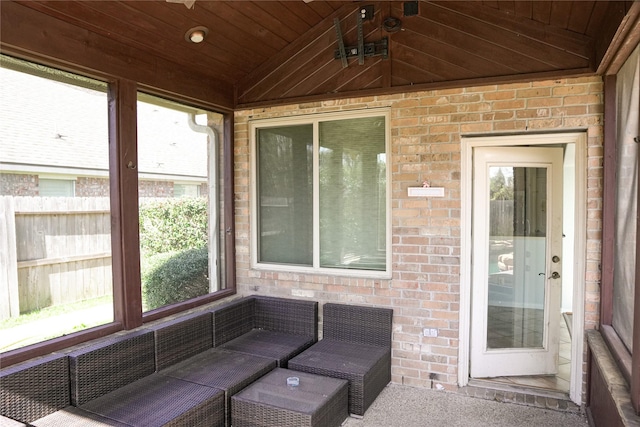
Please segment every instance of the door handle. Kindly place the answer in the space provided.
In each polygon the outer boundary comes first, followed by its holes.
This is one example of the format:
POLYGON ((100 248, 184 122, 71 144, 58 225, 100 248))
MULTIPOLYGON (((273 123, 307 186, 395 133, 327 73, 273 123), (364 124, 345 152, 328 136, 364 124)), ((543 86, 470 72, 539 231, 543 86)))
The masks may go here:
POLYGON ((556 279, 560 278, 560 274, 557 272, 552 272, 551 277, 552 279, 556 279))

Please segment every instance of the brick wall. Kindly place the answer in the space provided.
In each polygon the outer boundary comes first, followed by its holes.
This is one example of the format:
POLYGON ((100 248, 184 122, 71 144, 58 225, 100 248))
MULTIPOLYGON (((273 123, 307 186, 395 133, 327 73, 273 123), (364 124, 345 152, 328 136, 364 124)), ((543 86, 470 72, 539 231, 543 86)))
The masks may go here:
POLYGON ((173 197, 173 182, 169 181, 151 181, 139 180, 139 198, 148 197, 173 197))
POLYGON ((586 129, 588 133, 587 246, 586 275, 585 328, 595 328, 598 320, 602 184, 602 81, 593 77, 443 90, 292 105, 241 111, 235 115, 235 162, 237 283, 239 294, 255 293, 310 298, 322 302, 332 301, 394 307, 392 381, 422 387, 432 387, 434 380, 453 390, 456 386, 458 369, 461 231, 461 135, 505 132, 550 131, 561 129, 586 129), (250 269, 250 151, 248 133, 248 120, 324 112, 360 109, 366 107, 391 107, 393 276, 390 281, 322 275, 258 271, 250 269), (446 198, 416 199, 407 197, 407 187, 421 185, 424 180, 446 188, 446 198), (426 338, 420 334, 425 327, 440 329, 438 338, 426 338))
POLYGON ((75 187, 75 197, 109 197, 109 179, 105 178, 77 177, 75 187))
POLYGON ((31 196, 38 196, 38 175, 22 174, 0 173, 0 195, 31 196))

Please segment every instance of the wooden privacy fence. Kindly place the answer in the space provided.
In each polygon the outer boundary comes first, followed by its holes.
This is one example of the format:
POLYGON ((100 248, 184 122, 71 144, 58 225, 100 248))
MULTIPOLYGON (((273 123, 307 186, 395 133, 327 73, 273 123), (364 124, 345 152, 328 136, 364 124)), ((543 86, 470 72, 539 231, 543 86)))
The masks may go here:
POLYGON ((7 237, 0 239, 0 320, 45 307, 75 302, 112 294, 111 244, 109 204, 109 198, 25 197, 0 196, 0 235, 7 237))

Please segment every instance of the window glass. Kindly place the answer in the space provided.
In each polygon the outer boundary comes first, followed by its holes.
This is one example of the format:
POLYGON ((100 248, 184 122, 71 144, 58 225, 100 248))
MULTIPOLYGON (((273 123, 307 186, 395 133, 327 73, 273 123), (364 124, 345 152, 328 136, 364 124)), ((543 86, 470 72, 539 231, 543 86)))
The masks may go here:
POLYGON ((256 170, 258 210, 257 251, 258 262, 304 266, 317 269, 343 269, 387 271, 387 210, 386 116, 376 116, 323 120, 299 119, 307 123, 269 127, 256 127, 256 170))
POLYGON ((200 196, 200 188, 198 185, 188 184, 179 184, 174 184, 173 195, 175 197, 196 197, 200 196))
POLYGON ((259 242, 259 257, 261 262, 270 262, 311 266, 313 262, 313 175, 312 171, 313 153, 313 125, 302 125, 262 129, 258 129, 258 190, 259 194, 258 223, 260 237, 259 242))
POLYGON ((223 261, 219 251, 221 238, 225 235, 220 232, 220 180, 218 162, 221 155, 215 127, 223 121, 221 115, 201 110, 145 94, 139 94, 137 107, 138 113, 138 152, 140 240, 143 308, 144 312, 205 295, 221 289, 223 261), (177 181, 187 181, 193 183, 187 185, 177 181))
POLYGON ((612 325, 628 349, 632 350, 633 321, 636 255, 636 221, 638 185, 638 145, 634 140, 640 133, 639 127, 640 75, 639 48, 636 49, 617 75, 617 136, 616 189, 615 242, 613 300, 613 314, 612 325))
POLYGON ((320 209, 320 267, 384 270, 386 262, 385 238, 386 234, 386 170, 384 117, 370 117, 353 119, 328 121, 319 123, 320 151, 319 149, 320 169, 319 205, 320 209))
POLYGON ((0 225, 0 352, 17 348, 113 321, 110 211, 108 169, 108 108, 107 85, 102 82, 5 56, 0 57, 0 225), (70 171, 77 171, 83 175, 69 178, 70 171), (84 197, 67 197, 79 193, 84 197), (39 178, 44 171, 47 179, 39 178))
POLYGON ((39 195, 42 197, 72 197, 75 195, 74 186, 74 181, 70 180, 54 179, 48 179, 40 178, 38 183, 39 191, 39 195))

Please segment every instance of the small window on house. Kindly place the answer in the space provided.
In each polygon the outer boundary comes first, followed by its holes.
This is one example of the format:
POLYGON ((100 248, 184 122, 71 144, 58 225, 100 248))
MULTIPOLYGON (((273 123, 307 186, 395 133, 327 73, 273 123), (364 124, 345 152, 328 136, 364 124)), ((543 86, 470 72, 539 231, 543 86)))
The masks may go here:
POLYGON ((388 202, 389 186, 387 156, 388 128, 386 111, 348 116, 335 115, 255 122, 251 124, 254 150, 255 202, 254 252, 255 266, 288 269, 294 268, 328 272, 360 271, 364 274, 389 273, 389 225, 388 202))
POLYGON ((46 179, 40 178, 38 182, 39 196, 44 197, 74 197, 75 193, 75 183, 73 180, 53 179, 46 179))
POLYGON ((183 184, 175 183, 174 188, 173 197, 200 197, 200 187, 195 184, 183 184))
POLYGON ((192 107, 139 92, 137 105, 138 121, 138 166, 139 178, 140 246, 142 281, 143 313, 209 294, 224 288, 224 258, 220 250, 224 236, 221 230, 222 179, 219 166, 222 153, 214 128, 222 123, 222 115, 192 107), (208 189, 200 193, 201 185, 191 184, 195 182, 207 183, 201 187, 208 189), (174 183, 175 177, 182 177, 183 183, 174 183))

